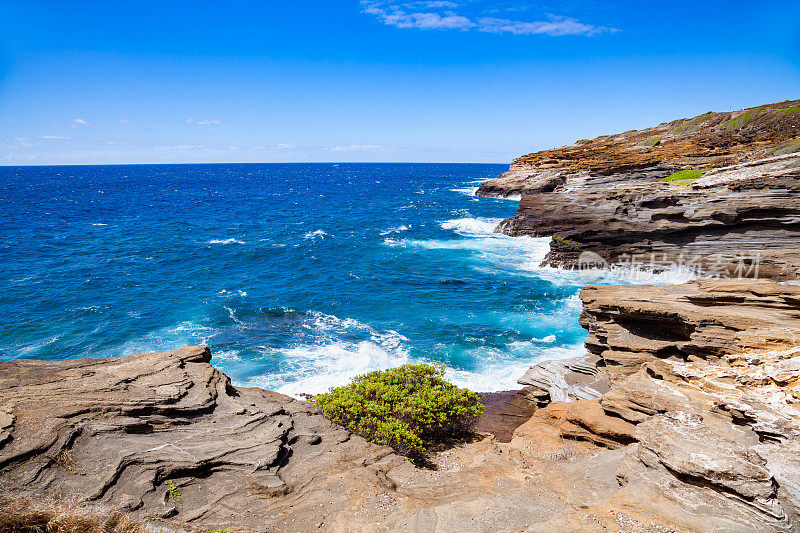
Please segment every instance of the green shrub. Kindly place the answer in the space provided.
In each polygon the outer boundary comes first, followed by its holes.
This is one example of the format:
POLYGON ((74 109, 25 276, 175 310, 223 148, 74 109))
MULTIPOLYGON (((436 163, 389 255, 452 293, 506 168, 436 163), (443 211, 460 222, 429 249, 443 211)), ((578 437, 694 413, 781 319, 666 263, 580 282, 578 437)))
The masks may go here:
POLYGON ((652 147, 657 146, 661 143, 661 139, 658 137, 650 137, 641 142, 643 145, 652 147))
POLYGON ((429 444, 448 440, 455 437, 468 435, 472 431, 483 409, 477 394, 443 380, 444 366, 438 367, 426 364, 402 366, 384 371, 376 371, 356 377, 349 385, 333 388, 327 393, 316 396, 313 400, 322 410, 324 415, 332 421, 347 427, 372 442, 391 446, 400 454, 409 456, 412 460, 421 458, 429 444))
POLYGON ((580 139, 576 141, 576 144, 588 144, 594 142, 590 139, 580 139))
POLYGON ((800 107, 796 106, 792 107, 788 107, 780 109, 775 110, 776 112, 785 113, 792 113, 800 111, 800 107))
POLYGON ((698 169, 682 170, 674 173, 662 179, 662 181, 667 183, 672 182, 678 181, 693 180, 699 178, 706 172, 712 169, 708 168, 703 169, 698 169))

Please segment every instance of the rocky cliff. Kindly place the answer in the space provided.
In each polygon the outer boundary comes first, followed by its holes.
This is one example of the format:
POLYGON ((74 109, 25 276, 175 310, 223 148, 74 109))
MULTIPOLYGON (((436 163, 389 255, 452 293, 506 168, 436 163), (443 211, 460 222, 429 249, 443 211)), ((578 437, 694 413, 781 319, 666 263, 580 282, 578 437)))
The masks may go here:
POLYGON ((794 279, 800 267, 800 248, 797 237, 800 232, 800 100, 729 113, 711 113, 662 125, 645 130, 604 137, 515 159, 509 172, 480 186, 478 196, 522 195, 517 214, 500 225, 500 230, 510 235, 554 236, 553 245, 546 262, 561 267, 576 267, 582 252, 593 252, 609 263, 654 262, 661 266, 680 263, 731 274, 758 258, 758 276, 776 279, 794 279), (694 169, 702 178, 664 182, 676 171, 694 169))

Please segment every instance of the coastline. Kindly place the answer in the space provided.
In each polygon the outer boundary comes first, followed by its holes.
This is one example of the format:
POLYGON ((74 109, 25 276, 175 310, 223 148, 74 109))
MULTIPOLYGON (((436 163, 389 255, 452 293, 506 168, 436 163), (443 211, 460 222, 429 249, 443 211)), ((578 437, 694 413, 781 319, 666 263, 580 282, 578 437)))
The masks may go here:
MULTIPOLYGON (((581 324, 588 332, 586 357, 537 364, 519 379, 525 389, 485 396, 497 430, 433 455, 434 471, 416 468, 389 448, 371 444, 324 419, 312 404, 260 389, 232 387, 227 376, 210 365, 211 352, 203 346, 109 360, 31 361, 0 362, 0 483, 10 495, 32 490, 70 495, 119 509, 167 528, 287 530, 348 530, 355 525, 369 531, 608 531, 796 531, 800 523, 800 290, 796 283, 800 266, 800 152, 777 158, 772 152, 784 144, 767 119, 756 131, 731 133, 722 126, 737 116, 702 117, 697 130, 689 128, 656 146, 639 146, 639 137, 652 138, 652 129, 521 157, 508 173, 478 189, 483 195, 522 193, 518 213, 499 226, 506 234, 555 237, 545 263, 567 268, 580 267, 584 251, 611 265, 628 263, 629 256, 657 257, 657 267, 693 253, 700 268, 718 267, 718 277, 679 284, 586 286, 581 292, 581 324), (682 167, 714 164, 718 169, 690 183, 662 182, 682 167), (740 256, 760 259, 754 276, 752 261, 744 264, 749 276, 736 275, 740 256)), ((659 125, 662 136, 684 124, 659 125)))

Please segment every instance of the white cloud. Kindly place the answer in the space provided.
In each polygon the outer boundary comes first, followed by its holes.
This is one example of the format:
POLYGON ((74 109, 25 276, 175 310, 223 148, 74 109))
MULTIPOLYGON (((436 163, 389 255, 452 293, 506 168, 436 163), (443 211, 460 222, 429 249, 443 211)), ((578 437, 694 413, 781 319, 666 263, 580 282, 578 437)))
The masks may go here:
POLYGON ((420 2, 423 6, 430 9, 443 8, 457 8, 458 4, 456 2, 445 0, 435 0, 429 1, 420 2))
MULTIPOLYGON (((452 10, 460 6, 455 2, 444 0, 437 0, 417 2, 390 2, 379 0, 362 0, 363 13, 374 15, 384 24, 401 28, 430 29, 448 29, 471 30, 497 34, 528 35, 538 34, 551 36, 580 35, 589 36, 620 31, 614 28, 585 24, 573 18, 550 16, 548 20, 536 21, 527 21, 488 17, 471 18, 459 14, 452 10), (416 9, 427 9, 430 11, 412 11, 416 9)), ((506 11, 522 11, 524 8, 507 8, 506 11)), ((497 8, 483 13, 498 12, 497 8)))
POLYGON ((81 118, 75 118, 71 123, 71 128, 76 128, 82 126, 90 126, 90 123, 85 120, 81 118))
POLYGON ((24 147, 32 147, 37 145, 38 143, 33 142, 32 139, 31 139, 24 137, 16 137, 12 139, 12 141, 17 144, 16 145, 24 147))
POLYGON ((63 136, 48 135, 44 135, 39 138, 46 140, 64 140, 69 139, 69 137, 63 136))
POLYGON ((441 14, 430 12, 422 12, 408 13, 393 6, 388 11, 374 5, 365 5, 364 12, 375 15, 385 24, 402 28, 435 29, 467 29, 475 26, 475 24, 467 18, 456 14, 452 12, 448 12, 441 14))
POLYGON ((184 120, 185 124, 192 124, 204 126, 215 125, 219 125, 223 122, 221 120, 211 119, 199 120, 195 121, 192 117, 184 120))
POLYGON ((617 30, 604 27, 598 27, 580 22, 574 19, 561 17, 553 17, 548 21, 523 22, 496 18, 485 17, 478 20, 480 31, 494 33, 508 33, 516 35, 542 34, 552 36, 575 35, 585 35, 589 36, 617 30))
POLYGON ((281 143, 276 146, 277 149, 292 149, 296 147, 294 145, 281 143))

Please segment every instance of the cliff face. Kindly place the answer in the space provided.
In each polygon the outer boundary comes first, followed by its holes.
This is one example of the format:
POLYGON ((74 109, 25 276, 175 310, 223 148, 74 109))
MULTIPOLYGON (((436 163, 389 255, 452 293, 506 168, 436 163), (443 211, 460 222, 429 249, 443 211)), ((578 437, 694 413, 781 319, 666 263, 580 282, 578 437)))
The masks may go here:
POLYGON ((610 263, 646 261, 663 265, 678 263, 714 269, 729 276, 743 266, 740 262, 758 257, 761 277, 794 279, 800 266, 800 200, 800 100, 731 113, 709 114, 665 124, 646 130, 599 138, 590 142, 531 154, 515 160, 509 173, 483 184, 476 194, 483 196, 522 195, 517 214, 500 225, 499 230, 510 235, 554 236, 552 250, 545 262, 557 266, 576 267, 582 252, 594 252, 610 263), (694 180, 661 181, 680 169, 702 169, 702 177, 694 180))

